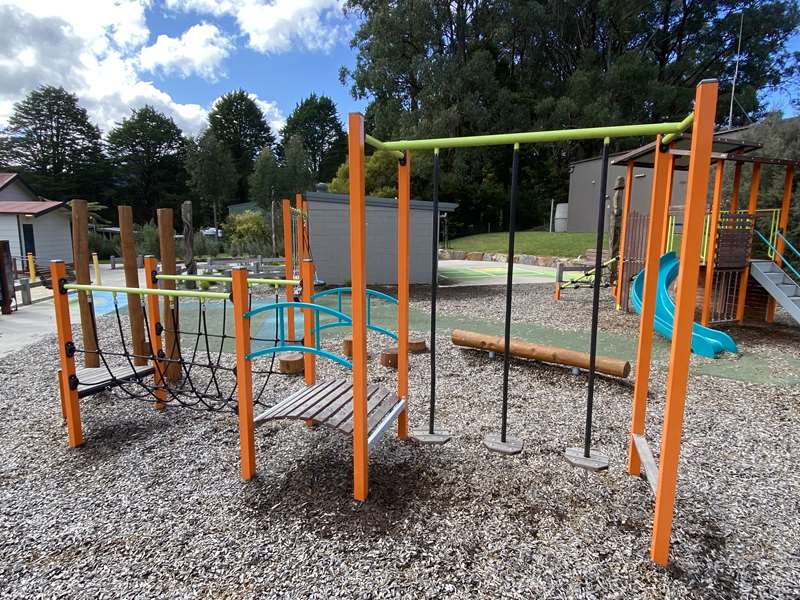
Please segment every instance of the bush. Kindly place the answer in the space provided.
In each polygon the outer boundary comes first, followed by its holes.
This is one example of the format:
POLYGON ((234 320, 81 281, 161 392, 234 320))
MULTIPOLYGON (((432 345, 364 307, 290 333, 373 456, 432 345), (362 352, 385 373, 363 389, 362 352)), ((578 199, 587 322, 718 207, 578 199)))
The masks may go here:
POLYGON ((147 222, 136 234, 136 251, 137 255, 147 255, 160 256, 160 246, 157 226, 152 222, 147 222))
POLYGON ((225 229, 230 241, 230 253, 236 256, 270 255, 271 250, 270 237, 262 212, 246 211, 242 213, 229 215, 225 229))
POLYGON ((200 230, 194 233, 193 246, 195 259, 202 257, 216 257, 224 251, 224 244, 222 240, 205 237, 200 230))
POLYGON ((89 251, 97 253, 99 258, 105 260, 109 258, 113 255, 118 257, 121 255, 119 243, 119 239, 110 239, 94 231, 89 231, 88 238, 89 251))

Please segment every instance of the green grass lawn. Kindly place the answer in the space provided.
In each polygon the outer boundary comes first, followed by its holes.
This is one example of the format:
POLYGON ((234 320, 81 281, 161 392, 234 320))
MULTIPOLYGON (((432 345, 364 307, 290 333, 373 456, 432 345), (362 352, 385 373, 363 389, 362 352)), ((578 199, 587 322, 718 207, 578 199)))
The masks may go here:
MULTIPOLYGON (((595 233, 554 233, 542 231, 522 231, 516 233, 515 244, 515 253, 542 256, 551 256, 574 257, 584 254, 587 249, 595 247, 595 233)), ((506 253, 508 246, 508 233, 504 232, 473 235, 455 239, 450 242, 451 249, 456 250, 506 253)))

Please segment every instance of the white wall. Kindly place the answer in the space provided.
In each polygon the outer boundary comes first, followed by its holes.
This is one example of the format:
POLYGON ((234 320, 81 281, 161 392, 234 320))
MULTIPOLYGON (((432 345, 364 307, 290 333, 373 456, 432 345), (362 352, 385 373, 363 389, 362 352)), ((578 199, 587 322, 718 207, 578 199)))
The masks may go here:
POLYGON ((21 256, 22 254, 20 247, 20 232, 18 227, 17 216, 16 214, 0 214, 0 240, 8 240, 10 244, 10 251, 13 256, 21 256))
POLYGON ((70 217, 68 213, 60 209, 45 214, 36 218, 20 217, 22 223, 32 223, 34 230, 34 240, 37 260, 48 261, 55 259, 60 259, 66 262, 73 262, 71 242, 70 217))

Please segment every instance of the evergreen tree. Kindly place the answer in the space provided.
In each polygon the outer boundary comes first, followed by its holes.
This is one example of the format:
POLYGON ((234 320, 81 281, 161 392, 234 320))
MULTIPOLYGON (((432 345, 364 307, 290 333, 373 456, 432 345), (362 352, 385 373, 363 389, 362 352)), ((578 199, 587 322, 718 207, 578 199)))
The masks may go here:
POLYGON ((236 167, 238 177, 236 199, 242 203, 248 199, 248 177, 252 171, 255 158, 264 147, 272 148, 275 140, 262 111, 251 97, 244 90, 240 89, 222 96, 212 109, 208 117, 210 128, 218 139, 227 146, 236 167))
POLYGON ((0 161, 5 169, 21 171, 37 192, 52 199, 67 200, 73 197, 100 198, 103 194, 104 177, 107 173, 99 128, 90 122, 86 110, 79 105, 77 96, 69 93, 60 87, 42 86, 27 95, 23 100, 15 104, 0 147, 0 161))
POLYGON ((236 169, 227 147, 217 139, 212 130, 208 129, 195 139, 190 140, 187 146, 186 167, 189 177, 189 185, 191 189, 198 198, 202 209, 201 216, 207 224, 209 217, 214 227, 218 228, 222 210, 230 201, 236 193, 238 177, 236 169))
POLYGON ((346 138, 343 127, 338 117, 335 103, 329 97, 313 94, 299 103, 288 118, 281 133, 284 140, 288 140, 297 135, 301 136, 311 172, 314 181, 327 181, 333 177, 338 166, 346 157, 346 138))
POLYGON ((116 194, 119 199, 133 206, 135 220, 145 222, 153 219, 157 208, 177 207, 181 195, 185 193, 187 175, 184 167, 186 144, 181 131, 173 120, 149 105, 132 111, 131 116, 114 127, 108 137, 108 150, 115 169, 117 188, 116 194))

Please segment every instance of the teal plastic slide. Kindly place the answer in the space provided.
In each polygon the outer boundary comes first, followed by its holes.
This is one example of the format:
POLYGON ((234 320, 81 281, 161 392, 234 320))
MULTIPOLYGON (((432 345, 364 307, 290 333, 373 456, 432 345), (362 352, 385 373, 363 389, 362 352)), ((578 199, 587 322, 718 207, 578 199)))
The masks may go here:
MULTIPOLYGON (((658 287, 654 326, 656 331, 667 339, 671 340, 673 328, 675 307, 674 302, 669 294, 669 288, 677 277, 679 269, 679 260, 673 251, 662 256, 659 263, 658 287)), ((723 332, 703 326, 696 322, 693 324, 691 348, 694 353, 706 357, 714 358, 723 351, 737 353, 737 347, 733 339, 723 332)), ((636 276, 631 289, 631 301, 637 313, 641 312, 645 270, 643 270, 636 276)))

